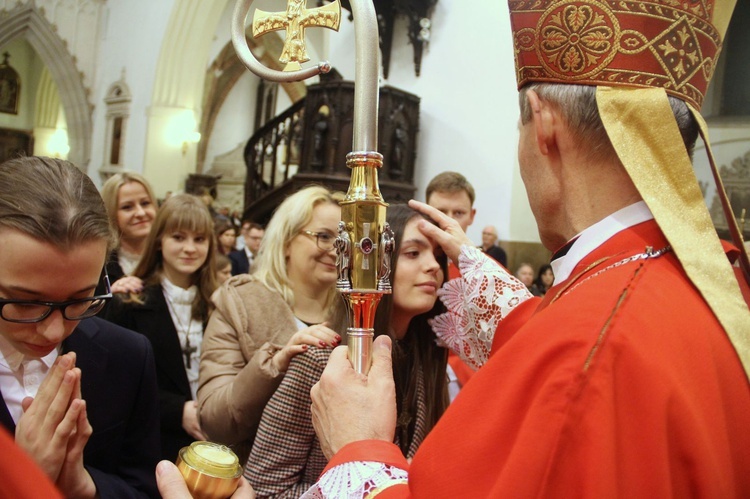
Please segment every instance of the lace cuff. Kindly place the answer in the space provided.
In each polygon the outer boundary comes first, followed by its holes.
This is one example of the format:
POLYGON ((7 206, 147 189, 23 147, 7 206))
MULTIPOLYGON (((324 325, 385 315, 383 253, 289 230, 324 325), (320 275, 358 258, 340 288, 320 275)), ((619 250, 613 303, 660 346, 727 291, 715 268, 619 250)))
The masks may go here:
POLYGON ((405 470, 384 463, 374 462, 354 461, 335 466, 323 474, 315 485, 314 485, 303 494, 299 499, 313 499, 336 498, 359 499, 370 497, 374 497, 385 489, 397 485, 407 484, 408 474, 405 470))
POLYGON ((440 343, 458 354, 464 362, 477 370, 488 360, 497 326, 519 304, 533 297, 525 285, 477 248, 467 245, 462 245, 459 257, 459 268, 462 278, 449 281, 438 291, 438 295, 449 311, 433 318, 431 325, 440 343))

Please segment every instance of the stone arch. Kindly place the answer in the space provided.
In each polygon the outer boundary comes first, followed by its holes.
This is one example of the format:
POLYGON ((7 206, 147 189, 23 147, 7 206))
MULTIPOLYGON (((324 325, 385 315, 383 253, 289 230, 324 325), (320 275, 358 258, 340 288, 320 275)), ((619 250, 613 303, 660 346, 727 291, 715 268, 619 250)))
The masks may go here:
POLYGON ((87 172, 91 157, 92 113, 93 108, 88 99, 88 91, 84 86, 82 76, 76 65, 76 59, 68 52, 67 43, 58 36, 54 26, 49 23, 32 2, 30 4, 20 5, 9 11, 0 21, 0 47, 18 38, 24 38, 34 49, 47 68, 58 89, 59 97, 65 111, 70 149, 69 160, 83 170, 87 172))
MULTIPOLYGON (((221 14, 231 0, 187 0, 175 4, 160 52, 153 97, 153 104, 159 106, 173 106, 197 109, 202 100, 205 73, 209 65, 208 52, 221 14), (184 57, 185 52, 194 55, 189 58, 184 57)), ((304 95, 304 82, 294 82, 302 84, 302 96, 299 84, 281 85, 294 103, 304 95)), ((275 43, 278 47, 278 55, 283 43, 279 37, 270 41, 267 36, 262 43, 269 49, 275 43)), ((263 59, 266 64, 275 69, 283 67, 267 54, 263 59)), ((308 50, 312 56, 317 56, 315 44, 309 44, 308 50)), ((254 40, 250 40, 250 46, 258 46, 254 40)), ((232 44, 227 43, 222 52, 232 44)))
MULTIPOLYGON (((248 71, 236 55, 230 40, 224 46, 218 56, 212 62, 206 74, 205 91, 201 113, 202 118, 200 126, 200 132, 204 138, 198 148, 198 172, 203 171, 207 145, 211 137, 217 117, 229 93, 240 78, 248 71)), ((259 42, 248 36, 247 42, 251 50, 261 52, 260 61, 267 67, 281 71, 284 65, 278 61, 278 57, 281 53, 283 46, 282 40, 278 36, 264 38, 259 42)), ((303 98, 306 94, 305 82, 280 82, 281 87, 293 103, 303 98)))
MULTIPOLYGON (((179 181, 198 170, 198 148, 181 157, 176 144, 166 144, 162 138, 164 133, 175 120, 187 116, 194 116, 200 126, 204 122, 213 129, 212 115, 204 115, 206 96, 207 72, 211 70, 210 52, 219 22, 231 2, 227 0, 185 0, 174 4, 161 46, 157 64, 151 105, 148 111, 148 121, 143 173, 153 185, 160 185, 164 189, 179 189, 179 181)), ((314 46, 308 46, 311 56, 316 53, 314 46)), ((215 94, 212 98, 222 99, 224 94, 215 94)), ((215 108, 219 101, 212 101, 211 108, 215 108)), ((200 132, 209 135, 211 130, 207 129, 200 132)), ((292 102, 297 97, 290 94, 292 102)), ((202 136, 201 143, 205 142, 206 137, 202 136)), ((303 82, 300 89, 305 89, 303 82)))

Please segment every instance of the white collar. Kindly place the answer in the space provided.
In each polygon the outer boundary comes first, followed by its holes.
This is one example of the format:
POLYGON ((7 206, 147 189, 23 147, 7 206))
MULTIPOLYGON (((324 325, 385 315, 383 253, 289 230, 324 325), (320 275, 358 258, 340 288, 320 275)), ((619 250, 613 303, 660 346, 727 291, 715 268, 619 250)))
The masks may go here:
POLYGON ((612 214, 587 228, 575 237, 575 241, 566 255, 556 259, 551 262, 554 275, 554 285, 567 280, 575 267, 586 256, 616 234, 626 229, 654 218, 651 212, 644 201, 639 201, 612 214))
POLYGON ((13 372, 17 372, 24 361, 33 360, 39 360, 45 364, 49 369, 60 354, 60 345, 44 357, 38 358, 28 357, 14 348, 10 342, 0 334, 0 362, 7 367, 13 372))
POLYGON ((166 276, 162 276, 161 281, 162 287, 167 298, 171 302, 176 305, 178 304, 187 305, 192 304, 197 292, 197 285, 191 285, 188 289, 184 289, 172 283, 166 276))

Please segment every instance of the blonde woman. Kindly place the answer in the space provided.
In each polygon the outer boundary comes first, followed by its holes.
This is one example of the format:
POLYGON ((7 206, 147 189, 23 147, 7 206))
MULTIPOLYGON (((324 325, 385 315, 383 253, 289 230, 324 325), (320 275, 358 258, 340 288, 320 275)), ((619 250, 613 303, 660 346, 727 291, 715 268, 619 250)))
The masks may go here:
POLYGON ((119 236, 118 246, 110 253, 106 264, 111 286, 112 293, 127 293, 140 292, 143 288, 143 283, 139 278, 131 276, 145 249, 146 241, 156 214, 157 204, 152 188, 144 177, 134 172, 125 172, 112 175, 103 186, 101 193, 111 225, 115 228, 119 236))
POLYGON ((211 440, 233 446, 244 463, 250 450, 263 409, 280 382, 292 358, 307 350, 308 346, 325 347, 338 345, 341 339, 328 322, 334 303, 340 303, 335 291, 336 272, 334 242, 341 215, 340 208, 327 188, 311 185, 288 197, 277 209, 267 228, 260 250, 254 274, 234 276, 212 296, 216 308, 207 326, 201 358, 198 397, 201 428, 211 440))

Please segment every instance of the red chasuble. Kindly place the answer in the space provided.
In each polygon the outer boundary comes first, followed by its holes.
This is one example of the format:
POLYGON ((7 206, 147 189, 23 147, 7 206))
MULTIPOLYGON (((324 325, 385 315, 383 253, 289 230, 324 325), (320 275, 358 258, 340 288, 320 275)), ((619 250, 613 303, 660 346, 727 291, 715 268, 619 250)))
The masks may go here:
MULTIPOLYGON (((724 331, 687 278, 673 253, 615 264, 650 249, 659 250, 669 245, 653 220, 622 231, 584 258, 566 281, 549 291, 543 302, 517 308, 497 329, 491 358, 468 383, 417 452, 409 471, 408 484, 390 487, 377 496, 430 498, 531 497, 669 497, 750 498, 750 387, 737 356, 724 331)), ((408 469, 396 446, 382 442, 356 442, 344 448, 328 466, 354 460, 380 461, 408 469)))
POLYGON ((48 478, 31 458, 19 447, 15 443, 12 438, 4 429, 0 427, 0 497, 18 499, 55 499, 63 497, 48 478))

